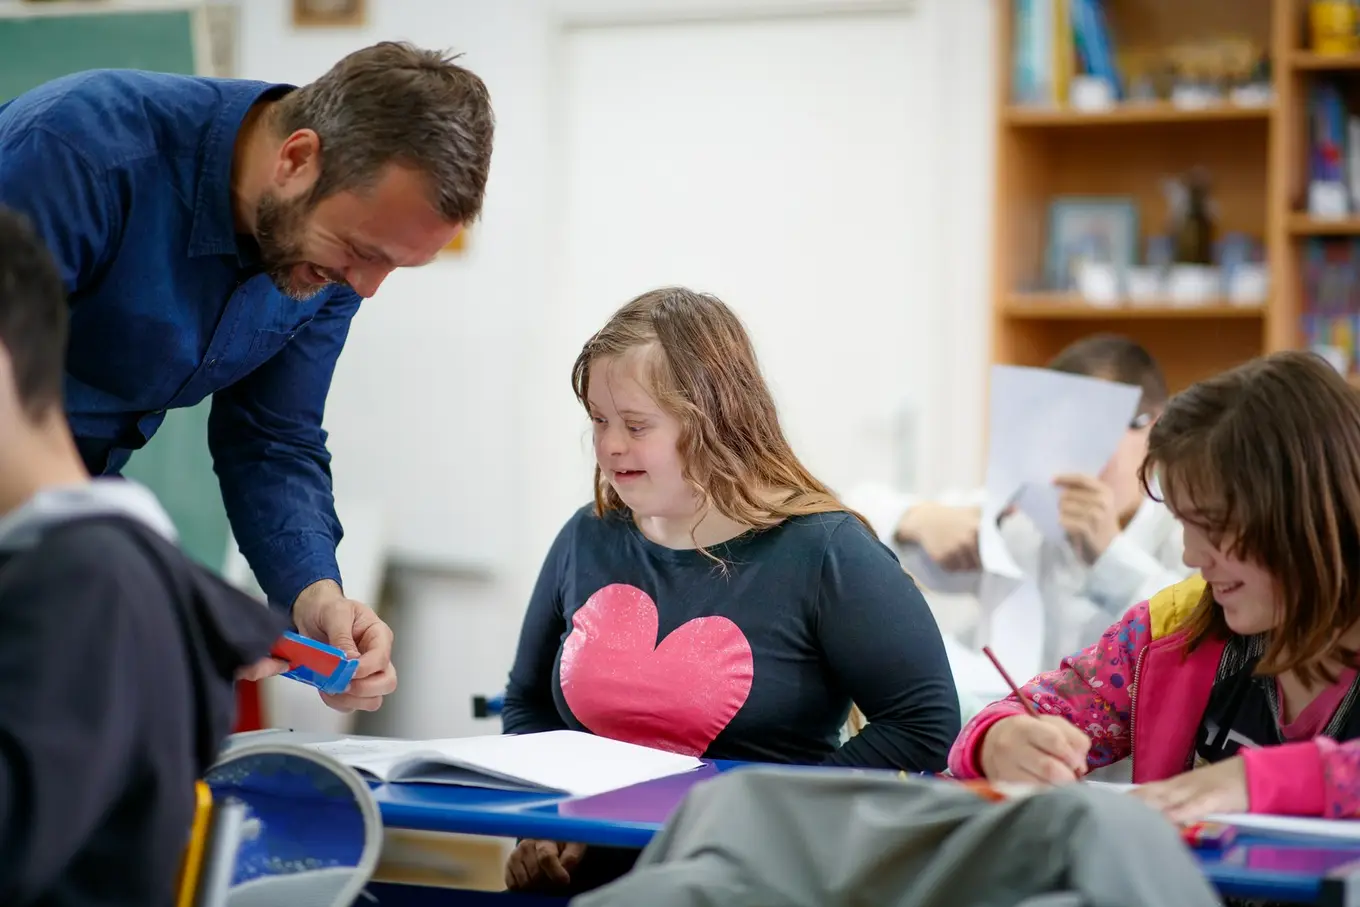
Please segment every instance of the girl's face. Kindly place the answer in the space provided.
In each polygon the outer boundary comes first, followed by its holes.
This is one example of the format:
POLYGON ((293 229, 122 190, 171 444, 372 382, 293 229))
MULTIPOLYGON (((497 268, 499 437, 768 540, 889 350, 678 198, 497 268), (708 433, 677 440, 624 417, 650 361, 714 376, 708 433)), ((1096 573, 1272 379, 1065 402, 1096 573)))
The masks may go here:
POLYGON ((626 505, 639 517, 688 518, 696 512, 699 500, 683 478, 682 465, 677 447, 681 429, 680 421, 662 409, 638 379, 636 363, 625 356, 596 359, 589 367, 588 399, 596 460, 602 474, 626 505))
POLYGON ((1146 414, 1140 414, 1129 427, 1112 457, 1099 475, 1099 479, 1109 487, 1113 493, 1116 512, 1121 519, 1130 518, 1143 501, 1144 493, 1139 477, 1139 469, 1148 451, 1148 438, 1153 418, 1146 414))
POLYGON ((1272 575, 1258 564, 1238 559, 1228 553, 1231 540, 1214 541, 1201 525, 1190 519, 1178 516, 1184 531, 1184 562, 1187 567, 1198 570, 1212 591, 1215 602, 1222 609, 1226 623, 1233 632, 1243 635, 1253 635, 1274 629, 1280 618, 1277 585, 1272 575))

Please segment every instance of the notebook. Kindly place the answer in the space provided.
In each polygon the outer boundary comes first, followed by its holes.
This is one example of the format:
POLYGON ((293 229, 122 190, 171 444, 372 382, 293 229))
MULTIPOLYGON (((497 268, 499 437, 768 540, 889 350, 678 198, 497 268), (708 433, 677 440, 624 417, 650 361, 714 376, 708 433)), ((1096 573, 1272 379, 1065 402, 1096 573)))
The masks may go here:
MULTIPOLYGON (((1276 835, 1284 837, 1325 838, 1360 841, 1360 821, 1349 819, 1331 819, 1246 813, 1222 813, 1205 816, 1206 820, 1231 825, 1239 829, 1264 835, 1276 835)), ((1126 783, 1096 782, 1087 782, 1121 792, 1131 791, 1137 785, 1126 783)))
POLYGON ((519 735, 499 735, 429 740, 407 740, 376 738, 350 738, 308 745, 348 765, 369 778, 386 783, 426 783, 587 796, 698 769, 703 763, 698 759, 576 731, 561 730, 519 735))

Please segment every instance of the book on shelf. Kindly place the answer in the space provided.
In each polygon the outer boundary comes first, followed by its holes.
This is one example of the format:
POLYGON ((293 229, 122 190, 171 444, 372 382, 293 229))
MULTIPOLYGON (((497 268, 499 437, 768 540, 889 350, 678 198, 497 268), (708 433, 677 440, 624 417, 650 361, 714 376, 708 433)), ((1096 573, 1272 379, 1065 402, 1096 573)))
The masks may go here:
POLYGON ((1305 240, 1301 260, 1302 296, 1302 330, 1307 348, 1321 355, 1344 374, 1354 374, 1360 366, 1360 346, 1357 342, 1360 324, 1360 239, 1314 237, 1305 240))
POLYGON ((1123 99, 1123 86, 1114 58, 1112 40, 1102 0, 1015 0, 1012 51, 1012 102, 1027 106, 1061 106, 1067 104, 1073 78, 1079 75, 1098 76, 1109 84, 1115 100, 1123 99))

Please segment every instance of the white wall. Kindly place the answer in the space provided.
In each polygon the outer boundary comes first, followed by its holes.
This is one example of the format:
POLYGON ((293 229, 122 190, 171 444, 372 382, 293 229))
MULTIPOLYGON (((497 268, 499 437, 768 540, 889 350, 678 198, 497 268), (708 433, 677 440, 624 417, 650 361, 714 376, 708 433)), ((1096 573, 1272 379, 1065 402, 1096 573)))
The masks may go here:
MULTIPOLYGON (((357 320, 333 389, 329 417, 338 493, 357 487, 379 490, 425 476, 436 490, 453 469, 468 475, 462 500, 404 495, 394 513, 425 535, 441 520, 484 526, 493 538, 483 547, 503 555, 487 572, 472 543, 467 561, 398 570, 392 612, 403 688, 363 728, 376 732, 432 737, 496 729, 470 720, 469 697, 501 688, 513 653, 520 617, 544 551, 576 500, 567 500, 537 427, 556 408, 571 403, 566 377, 541 365, 561 358, 541 353, 578 340, 553 335, 560 191, 554 184, 556 37, 561 19, 611 18, 759 7, 782 10, 820 5, 819 0, 728 0, 725 4, 664 0, 385 0, 370 2, 370 24, 359 30, 294 30, 285 0, 243 2, 240 76, 296 82, 309 81, 350 50, 385 37, 466 51, 465 62, 488 82, 499 121, 484 222, 475 229, 467 257, 393 276, 357 320)), ((940 123, 922 125, 921 156, 901 166, 932 168, 939 179, 939 195, 902 216, 928 217, 945 239, 936 341, 949 351, 928 431, 928 471, 943 485, 979 480, 981 407, 986 351, 986 272, 991 163, 991 0, 916 0, 923 25, 937 32, 937 78, 919 89, 939 95, 940 123)), ((427 539, 405 539, 415 555, 427 539)))

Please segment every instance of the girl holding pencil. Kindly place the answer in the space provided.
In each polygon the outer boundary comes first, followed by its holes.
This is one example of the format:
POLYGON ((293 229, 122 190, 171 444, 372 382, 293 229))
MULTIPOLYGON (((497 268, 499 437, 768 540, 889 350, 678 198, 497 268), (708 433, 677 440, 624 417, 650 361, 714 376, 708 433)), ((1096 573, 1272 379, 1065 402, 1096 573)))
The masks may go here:
POLYGON ((1184 529, 1185 563, 1199 573, 1132 608, 1095 643, 978 714, 964 729, 949 754, 952 773, 962 778, 1049 783, 1074 781, 1096 768, 1130 758, 1137 795, 1180 822, 1221 811, 1333 817, 1360 817, 1360 713, 1356 661, 1360 643, 1360 484, 1360 397, 1336 371, 1312 353, 1284 352, 1256 360, 1194 386, 1172 399, 1151 432, 1141 479, 1160 493, 1184 529))

